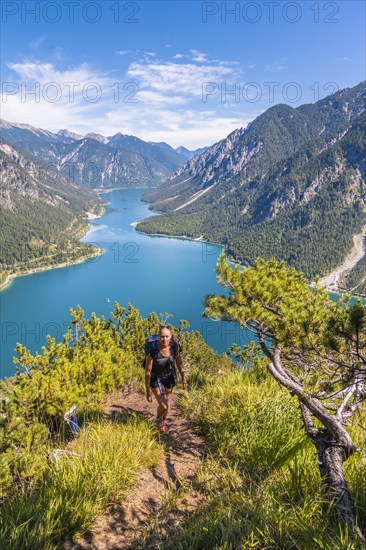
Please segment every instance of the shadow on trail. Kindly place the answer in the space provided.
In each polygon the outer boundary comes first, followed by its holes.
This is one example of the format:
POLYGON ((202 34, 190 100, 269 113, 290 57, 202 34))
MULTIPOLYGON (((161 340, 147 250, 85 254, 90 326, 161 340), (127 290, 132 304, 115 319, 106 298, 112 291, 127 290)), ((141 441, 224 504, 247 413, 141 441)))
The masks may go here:
POLYGON ((168 433, 161 434, 155 426, 156 403, 148 403, 139 392, 127 390, 115 395, 105 407, 103 417, 113 422, 124 424, 132 422, 134 417, 151 424, 164 450, 164 457, 154 468, 142 470, 138 476, 138 481, 125 500, 122 506, 116 508, 100 518, 96 525, 81 540, 66 548, 70 550, 98 550, 151 549, 174 533, 178 524, 184 519, 184 514, 194 512, 198 497, 191 491, 202 457, 207 453, 203 439, 192 429, 187 419, 182 416, 178 406, 179 395, 174 394, 170 404, 169 415, 167 419, 168 433), (190 504, 178 510, 175 499, 188 492, 190 504))
MULTIPOLYGON (((168 475, 168 480, 159 475, 156 468, 152 468, 152 473, 155 479, 167 489, 172 489, 179 490, 182 486, 182 482, 177 475, 175 466, 171 459, 171 452, 174 448, 174 454, 178 456, 178 457, 188 453, 193 455, 192 451, 189 450, 189 443, 184 444, 181 440, 174 437, 174 431, 164 434, 159 434, 160 441, 164 447, 165 455, 165 471, 168 475)), ((130 422, 132 417, 136 417, 144 420, 150 422, 154 419, 149 411, 139 411, 130 407, 114 404, 113 403, 108 413, 104 413, 104 417, 108 420, 122 424, 126 424, 130 422)))

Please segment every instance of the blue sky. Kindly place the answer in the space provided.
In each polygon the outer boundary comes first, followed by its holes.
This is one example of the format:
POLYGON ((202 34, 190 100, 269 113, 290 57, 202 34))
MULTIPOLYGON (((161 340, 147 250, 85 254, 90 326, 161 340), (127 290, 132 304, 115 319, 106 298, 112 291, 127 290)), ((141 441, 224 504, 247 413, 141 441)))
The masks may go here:
POLYGON ((164 141, 175 147, 183 145, 191 149, 211 144, 225 137, 234 129, 245 125, 274 104, 287 103, 293 106, 315 101, 341 88, 354 86, 365 79, 365 2, 360 0, 332 1, 192 1, 132 1, 104 0, 2 1, 1 116, 11 122, 24 123, 54 131, 65 128, 80 134, 96 132, 109 136, 118 132, 135 135, 147 141, 164 141))

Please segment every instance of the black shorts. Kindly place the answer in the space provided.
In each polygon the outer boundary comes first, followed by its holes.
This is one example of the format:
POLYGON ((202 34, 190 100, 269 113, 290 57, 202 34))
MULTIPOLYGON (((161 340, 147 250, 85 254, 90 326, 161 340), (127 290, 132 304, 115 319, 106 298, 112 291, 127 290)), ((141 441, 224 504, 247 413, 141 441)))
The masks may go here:
POLYGON ((150 385, 151 388, 156 388, 161 386, 161 385, 165 387, 166 388, 172 389, 176 384, 176 378, 174 370, 168 377, 164 378, 159 377, 153 374, 151 374, 150 385))

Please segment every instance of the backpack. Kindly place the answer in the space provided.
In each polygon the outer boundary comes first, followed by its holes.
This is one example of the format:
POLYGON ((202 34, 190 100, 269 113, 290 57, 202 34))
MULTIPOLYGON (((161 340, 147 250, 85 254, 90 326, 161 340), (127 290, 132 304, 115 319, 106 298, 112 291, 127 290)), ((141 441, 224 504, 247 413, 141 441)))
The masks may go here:
POLYGON ((144 348, 145 356, 142 362, 142 366, 145 370, 145 366, 146 356, 150 354, 153 358, 158 352, 158 345, 159 335, 157 334, 152 334, 145 339, 144 348))
POLYGON ((145 356, 149 354, 153 357, 155 356, 158 351, 158 347, 159 335, 157 334, 153 334, 149 336, 146 339, 144 344, 145 356))

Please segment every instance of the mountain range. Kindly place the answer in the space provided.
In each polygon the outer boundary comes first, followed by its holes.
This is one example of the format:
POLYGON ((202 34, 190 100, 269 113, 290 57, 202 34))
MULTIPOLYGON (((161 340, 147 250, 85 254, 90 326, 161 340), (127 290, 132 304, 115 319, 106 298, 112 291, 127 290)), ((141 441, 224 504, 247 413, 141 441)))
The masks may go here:
POLYGON ((0 212, 1 216, 0 257, 0 285, 4 285, 12 275, 63 263, 77 261, 96 252, 92 247, 79 242, 79 238, 87 228, 87 219, 102 212, 101 202, 92 191, 116 187, 152 187, 160 184, 194 153, 186 149, 181 154, 165 143, 146 142, 136 137, 118 133, 109 137, 93 132, 83 136, 65 129, 55 133, 26 124, 11 123, 0 119, 0 166, 1 178, 0 189, 1 197, 0 212))
POLYGON ((89 133, 83 136, 62 128, 57 134, 25 124, 11 123, 0 119, 0 138, 15 147, 32 154, 66 176, 74 182, 83 184, 91 188, 134 187, 154 187, 159 185, 169 177, 179 166, 183 164, 197 152, 180 147, 177 151, 165 143, 146 142, 134 136, 125 135, 120 133, 107 137, 97 133, 89 133))
MULTIPOLYGON (((294 108, 281 104, 268 109, 245 128, 239 128, 219 142, 202 150, 190 151, 180 147, 175 150, 166 143, 151 143, 120 133, 107 137, 93 132, 83 136, 64 129, 54 133, 24 124, 14 124, 2 120, 0 126, 1 146, 0 150, 2 235, 0 264, 2 273, 30 267, 49 258, 55 263, 66 257, 72 243, 76 246, 77 254, 84 254, 76 240, 86 226, 87 212, 100 212, 100 201, 88 191, 117 187, 157 186, 143 197, 160 214, 138 223, 138 229, 150 233, 188 236, 222 244, 231 257, 249 266, 257 256, 267 258, 274 256, 303 271, 309 279, 328 273, 341 264, 353 245, 353 237, 366 229, 365 137, 366 82, 339 91, 315 103, 294 108)), ((366 294, 366 259, 365 255, 343 279, 343 286, 366 294)))
POLYGON ((180 154, 188 158, 189 159, 191 159, 197 155, 199 155, 203 153, 208 148, 206 147, 200 148, 193 151, 191 151, 186 148, 182 146, 180 146, 175 149, 179 154, 180 154))
POLYGON ((148 143, 134 136, 125 135, 118 133, 113 136, 107 137, 94 133, 90 133, 82 136, 64 129, 56 133, 51 132, 25 124, 15 124, 0 120, 0 137, 15 147, 32 154, 66 176, 74 182, 91 188, 132 187, 154 187, 161 184, 165 180, 182 164, 187 161, 187 156, 180 154, 167 144, 148 143))
MULTIPOLYGON (((281 258, 302 271, 310 278, 329 272, 341 263, 353 245, 353 235, 361 232, 366 223, 365 134, 366 83, 362 82, 354 88, 341 90, 313 104, 303 105, 297 108, 281 104, 268 109, 246 127, 235 130, 227 138, 208 148, 200 155, 177 169, 174 175, 160 187, 144 196, 153 209, 164 213, 141 222, 137 229, 151 233, 189 236, 223 244, 232 257, 248 265, 258 256, 281 258)), ((365 289, 365 271, 361 270, 359 278, 360 288, 365 289)))

